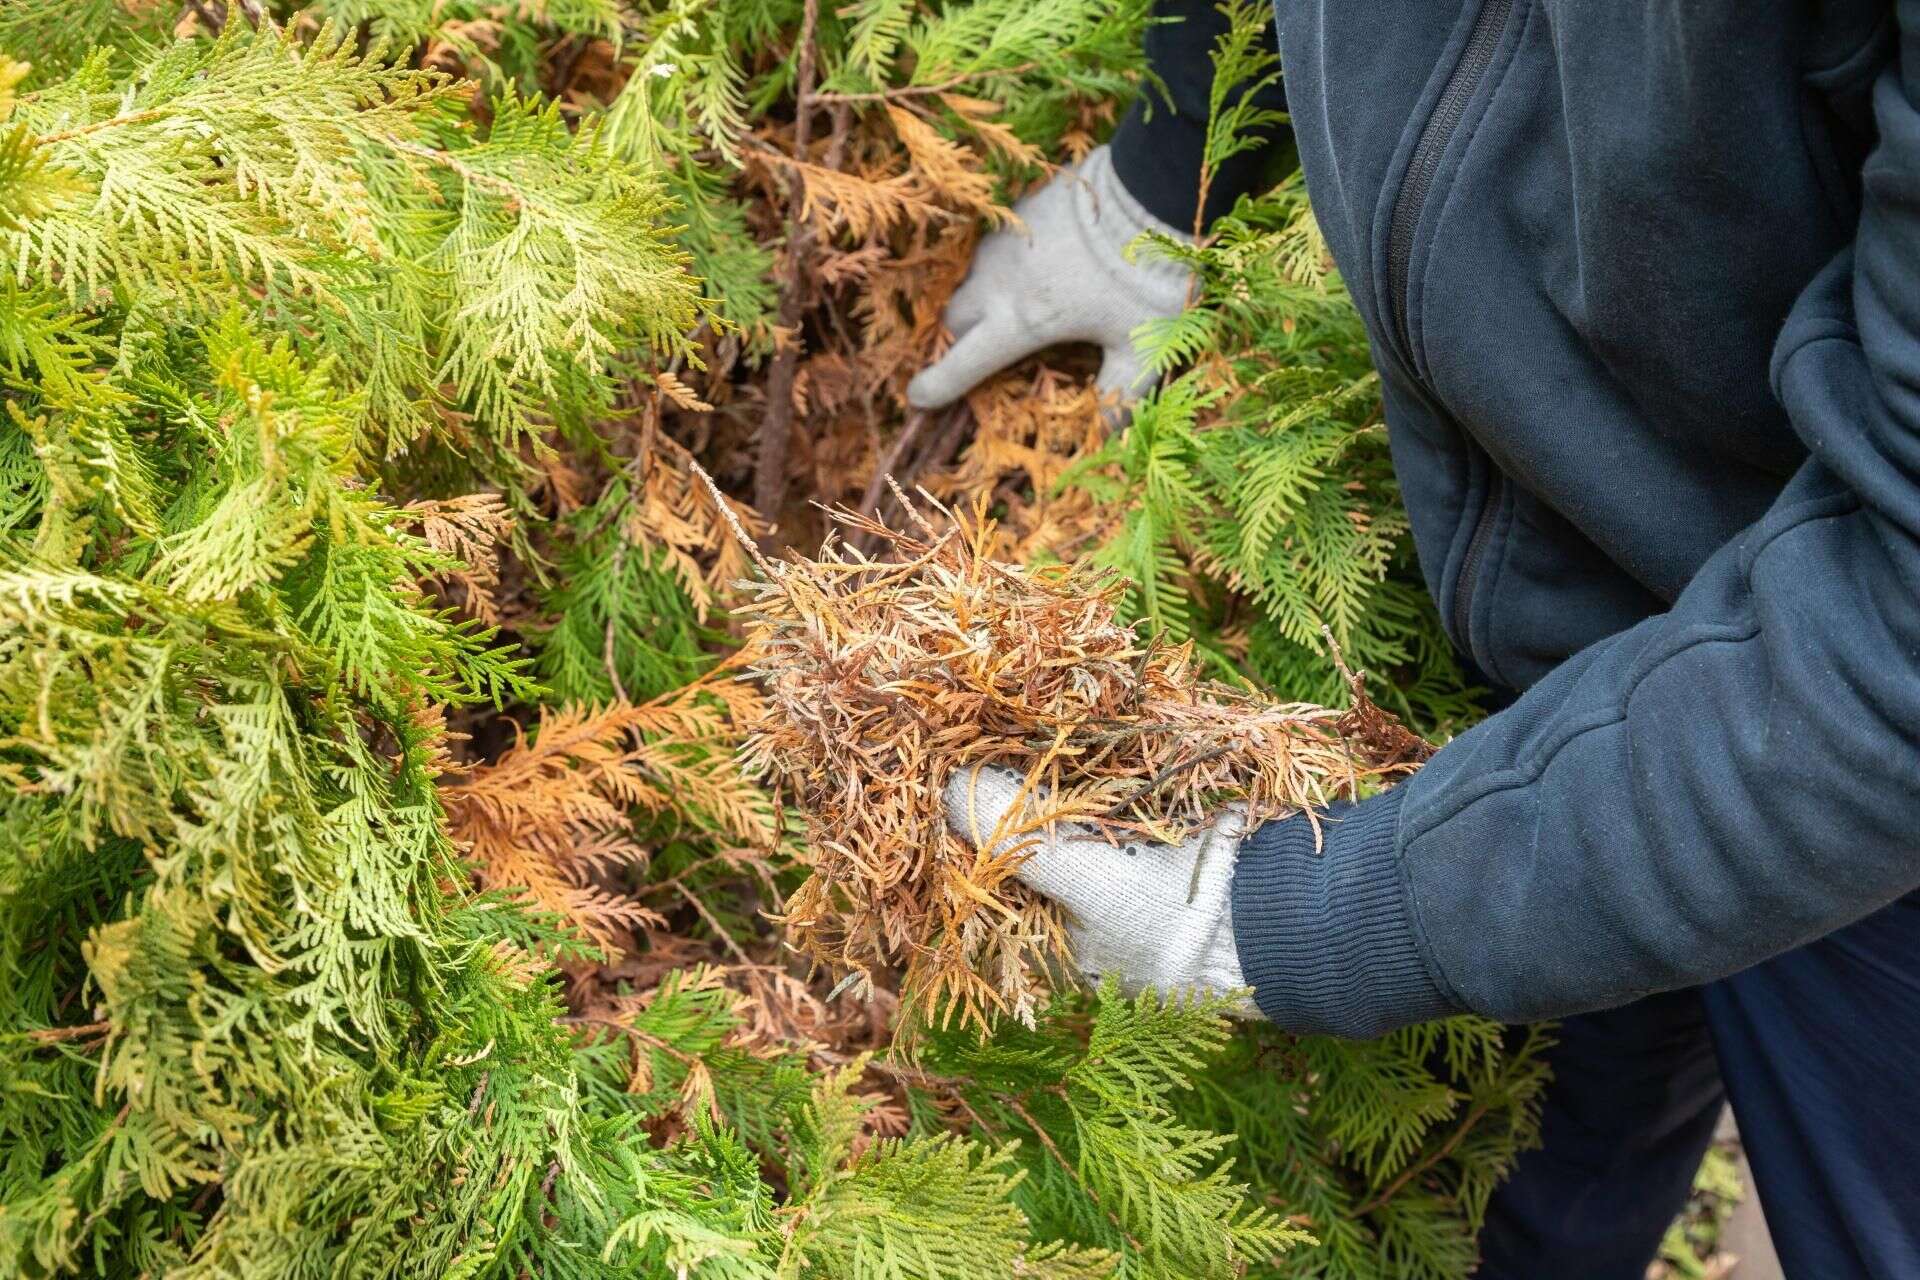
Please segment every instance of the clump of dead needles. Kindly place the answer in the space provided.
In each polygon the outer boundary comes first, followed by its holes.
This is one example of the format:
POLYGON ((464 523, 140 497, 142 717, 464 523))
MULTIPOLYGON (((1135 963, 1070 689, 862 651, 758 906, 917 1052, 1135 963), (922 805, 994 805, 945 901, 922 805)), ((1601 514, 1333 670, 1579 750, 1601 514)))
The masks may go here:
POLYGON ((1124 582, 1065 564, 1025 569, 989 558, 993 528, 982 512, 961 518, 931 502, 945 526, 939 529, 896 493, 917 531, 908 534, 847 510, 830 512, 849 542, 830 537, 818 557, 760 561, 766 580, 746 584, 752 674, 762 682, 767 701, 744 746, 744 763, 784 787, 805 815, 810 876, 784 907, 791 941, 810 956, 871 982, 877 970, 897 970, 904 1000, 925 1012, 980 1021, 998 1011, 1029 1017, 1056 962, 1070 959, 1059 911, 1011 878, 1037 837, 1054 824, 1074 823, 1114 838, 1172 838, 1229 802, 1244 803, 1255 821, 1318 806, 1365 782, 1407 773, 1425 757, 1427 745, 1365 700, 1356 678, 1349 711, 1275 702, 1199 676, 1190 647, 1155 643, 1115 615, 1124 582), (1023 773, 1030 799, 1019 825, 1005 824, 995 851, 978 851, 948 830, 941 795, 953 771, 987 763, 1023 773))

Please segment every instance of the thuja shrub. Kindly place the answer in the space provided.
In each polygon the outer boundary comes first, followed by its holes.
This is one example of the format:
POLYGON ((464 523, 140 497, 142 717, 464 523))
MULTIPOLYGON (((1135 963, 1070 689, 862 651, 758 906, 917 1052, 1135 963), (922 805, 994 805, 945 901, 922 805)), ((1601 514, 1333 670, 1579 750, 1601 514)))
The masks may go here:
MULTIPOLYGON (((1072 367, 1017 370, 941 421, 913 420, 900 397, 975 236, 1023 185, 1100 137, 1138 81, 1140 4, 554 0, 544 5, 334 0, 312 5, 12 0, 0 16, 0 814, 0 1270, 16 1275, 1462 1276, 1488 1191, 1532 1129, 1538 1048, 1466 1019, 1358 1046, 1248 1031, 1212 1001, 1059 990, 985 1029, 955 1020, 896 1047, 898 972, 883 963, 861 993, 798 960, 774 920, 808 875, 794 796, 745 774, 735 754, 766 706, 737 670, 736 581, 754 572, 727 519, 761 539, 815 537, 805 498, 860 500, 886 470, 990 493, 1038 559, 1089 552, 1018 518, 1053 500, 1100 526, 1146 474, 1123 450, 1171 421, 1204 443, 1229 370, 1268 407, 1241 428, 1279 446, 1282 412, 1341 386, 1312 421, 1373 457, 1358 341, 1310 254, 1227 309, 1225 285, 1198 291, 1218 328, 1169 346, 1203 383, 1104 447, 1072 367), (1044 485, 998 466, 1013 427, 1046 418, 1059 432, 1044 485), (1293 349, 1255 353, 1274 330, 1317 335, 1293 349), (696 457, 723 481, 719 496, 693 481, 696 457), (1321 369, 1290 392, 1278 364, 1321 369)), ((1241 640, 1288 567, 1269 555, 1258 584, 1181 531, 1168 523, 1149 595, 1130 574, 1119 616, 1186 631, 1217 675, 1285 675, 1241 640)), ((1357 569, 1328 624, 1391 691, 1444 685, 1419 651, 1365 646, 1427 625, 1382 595, 1396 551, 1357 569)), ((1252 256, 1263 235, 1309 244, 1295 208, 1196 251, 1252 256)), ((1290 671, 1321 673, 1312 632, 1280 609, 1290 671)), ((1391 490, 1375 475, 1362 497, 1395 549, 1391 490)), ((1193 500, 1232 511, 1237 492, 1202 486, 1193 500)))

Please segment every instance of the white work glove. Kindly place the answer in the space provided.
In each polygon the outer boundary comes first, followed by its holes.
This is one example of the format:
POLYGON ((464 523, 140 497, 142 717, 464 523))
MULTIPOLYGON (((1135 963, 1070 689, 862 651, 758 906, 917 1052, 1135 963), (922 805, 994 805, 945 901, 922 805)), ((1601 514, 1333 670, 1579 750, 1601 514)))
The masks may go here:
POLYGON ((1100 346, 1104 354, 1096 384, 1103 395, 1136 398, 1151 385, 1151 375, 1133 348, 1130 333, 1145 321, 1178 315, 1185 307, 1192 274, 1184 266, 1146 252, 1129 261, 1124 250, 1145 231, 1156 230, 1190 243, 1192 235, 1155 219, 1120 183, 1106 147, 1097 148, 1078 164, 1014 205, 1022 225, 990 233, 976 250, 968 276, 948 303, 943 319, 955 341, 944 357, 915 376, 906 393, 913 406, 929 410, 949 405, 987 377, 1049 346, 1080 341, 1100 346))
POLYGON ((1020 798, 1022 777, 1002 768, 957 771, 948 784, 944 798, 949 824, 958 835, 981 848, 992 840, 997 852, 1020 847, 1030 854, 1015 876, 1065 909, 1075 964, 1088 976, 1113 976, 1129 995, 1148 988, 1170 994, 1196 990, 1243 993, 1235 1012, 1254 1019, 1263 1016, 1247 995, 1233 936, 1229 896, 1234 864, 1244 831, 1244 811, 1235 805, 1177 846, 1138 841, 1118 845, 1069 827, 1008 837, 1023 824, 1018 812, 1000 827, 1020 798), (1201 859, 1196 888, 1195 859, 1201 859))

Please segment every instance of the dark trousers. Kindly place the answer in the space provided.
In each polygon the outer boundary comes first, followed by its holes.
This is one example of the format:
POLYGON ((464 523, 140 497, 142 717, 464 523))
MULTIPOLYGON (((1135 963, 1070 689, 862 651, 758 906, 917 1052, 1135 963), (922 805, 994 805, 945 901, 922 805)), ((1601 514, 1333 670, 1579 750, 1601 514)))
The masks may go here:
POLYGON ((1542 1148, 1526 1154, 1490 1206, 1478 1280, 1641 1280, 1666 1228, 1682 1206, 1724 1100, 1731 1102, 1787 1280, 1920 1280, 1920 893, 1832 935, 1715 984, 1567 1020, 1552 1056, 1556 1078, 1545 1099, 1542 1148))

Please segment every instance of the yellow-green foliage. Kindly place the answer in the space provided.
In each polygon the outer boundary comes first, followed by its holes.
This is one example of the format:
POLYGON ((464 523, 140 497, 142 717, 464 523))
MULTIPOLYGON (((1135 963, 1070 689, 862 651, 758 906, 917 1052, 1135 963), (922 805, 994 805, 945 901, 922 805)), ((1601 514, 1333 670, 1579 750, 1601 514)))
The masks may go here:
MULTIPOLYGON (((1484 1194, 1529 1129, 1537 1066, 1470 1021, 1361 1047, 1234 1035, 1216 1003, 1074 997, 992 1039, 938 1034, 916 1052, 821 1068, 802 1046, 755 1040, 739 996, 693 972, 662 978, 610 1028, 571 1017, 553 959, 585 967, 597 956, 568 923, 475 888, 443 806, 450 715, 502 741, 546 704, 651 696, 711 666, 718 627, 668 542, 647 551, 621 531, 646 480, 637 470, 518 545, 539 611, 496 633, 431 588, 479 568, 425 533, 417 502, 487 489, 529 525, 553 515, 552 444, 605 463, 632 389, 697 360, 696 327, 726 328, 766 355, 774 246, 754 227, 734 163, 791 89, 800 4, 776 0, 554 0, 541 4, 326 0, 314 6, 15 0, 0 9, 0 708, 0 1272, 8 1275, 821 1277, 1463 1275, 1484 1194), (533 90, 562 47, 590 41, 636 73, 603 109, 565 110, 533 90), (421 68, 427 48, 459 55, 483 86, 421 68)), ((1084 0, 865 1, 819 14, 822 87, 849 96, 971 77, 1025 139, 1057 139, 1072 99, 1129 91, 1143 8, 1084 0)), ((1318 372, 1261 393, 1351 427, 1365 418, 1353 339, 1331 309, 1318 372)), ((678 883, 698 884, 724 824, 667 806, 634 822, 678 883)), ((1181 435, 1178 383, 1119 449, 1170 431, 1205 465, 1210 442, 1181 435)), ((1267 557, 1300 504, 1265 496, 1246 555, 1267 557)), ((1391 492, 1373 478, 1385 549, 1362 549, 1367 584, 1392 556, 1391 492)), ((756 899, 719 903, 712 924, 753 926, 756 899)), ((1279 408, 1241 429, 1279 448, 1279 408)), ((1265 579, 1281 633, 1305 641, 1265 579)), ((1255 229, 1211 252, 1252 251, 1255 229)))

